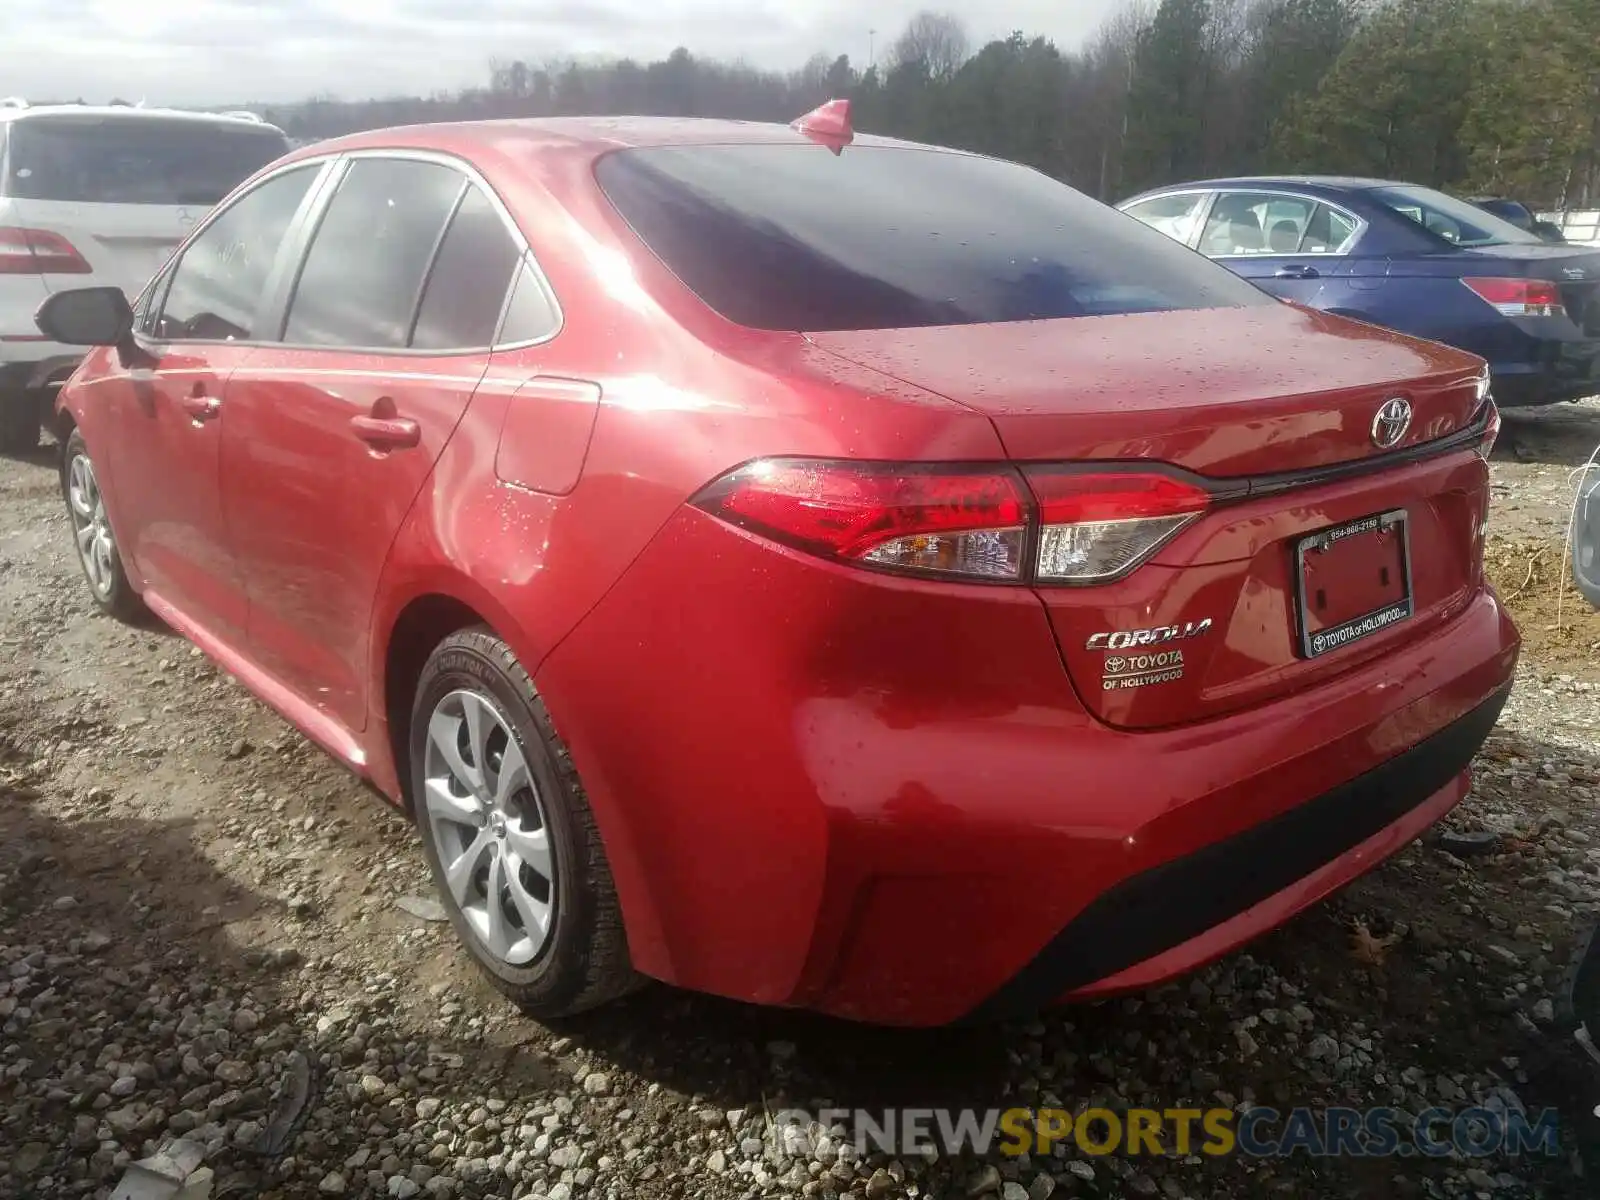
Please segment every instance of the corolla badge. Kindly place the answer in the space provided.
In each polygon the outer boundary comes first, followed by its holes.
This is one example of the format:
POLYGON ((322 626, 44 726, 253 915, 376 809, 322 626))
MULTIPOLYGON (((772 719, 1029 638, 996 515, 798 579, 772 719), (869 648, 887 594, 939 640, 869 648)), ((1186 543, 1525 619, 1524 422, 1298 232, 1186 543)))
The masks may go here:
POLYGON ((1375 414, 1370 429, 1371 439, 1374 445, 1381 449, 1391 448, 1398 444, 1409 429, 1412 418, 1412 408, 1408 400, 1403 397, 1397 396, 1384 401, 1375 414))
POLYGON ((1085 648, 1091 651, 1113 651, 1160 645, 1176 641, 1186 640, 1204 635, 1213 627, 1213 620, 1209 617, 1196 621, 1186 622, 1182 624, 1130 630, 1106 631, 1093 634, 1087 640, 1085 648))

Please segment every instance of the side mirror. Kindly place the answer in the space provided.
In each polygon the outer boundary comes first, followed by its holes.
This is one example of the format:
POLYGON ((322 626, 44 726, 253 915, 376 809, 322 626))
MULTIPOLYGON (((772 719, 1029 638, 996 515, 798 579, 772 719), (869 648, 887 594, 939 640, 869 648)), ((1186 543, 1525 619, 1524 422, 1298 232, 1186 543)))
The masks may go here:
POLYGON ((124 346, 131 342, 133 315, 131 307, 123 291, 118 287, 102 286, 57 292, 44 301, 35 314, 35 323, 41 332, 52 341, 73 346, 124 346))

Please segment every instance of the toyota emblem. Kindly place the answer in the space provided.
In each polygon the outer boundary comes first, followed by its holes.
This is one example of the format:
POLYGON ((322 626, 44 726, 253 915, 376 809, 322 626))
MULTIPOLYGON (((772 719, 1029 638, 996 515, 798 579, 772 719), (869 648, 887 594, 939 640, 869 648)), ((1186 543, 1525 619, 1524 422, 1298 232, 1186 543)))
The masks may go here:
POLYGON ((1371 438, 1374 445, 1381 449, 1393 448, 1402 440, 1411 425, 1412 409, 1408 400, 1398 395, 1385 401, 1376 412, 1371 425, 1371 438))

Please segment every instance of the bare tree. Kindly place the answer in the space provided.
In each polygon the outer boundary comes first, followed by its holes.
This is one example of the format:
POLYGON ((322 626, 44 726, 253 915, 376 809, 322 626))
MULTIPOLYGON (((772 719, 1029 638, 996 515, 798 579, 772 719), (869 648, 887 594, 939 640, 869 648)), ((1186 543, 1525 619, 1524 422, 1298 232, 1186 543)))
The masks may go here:
POLYGON ((1082 56, 1082 71, 1090 86, 1081 125, 1099 139, 1098 185, 1095 193, 1101 200, 1115 199, 1121 184, 1126 141, 1129 130, 1128 102, 1135 80, 1138 41, 1152 21, 1154 9, 1151 0, 1133 0, 1104 20, 1082 56))
POLYGON ((932 80, 944 80, 952 77, 970 55, 970 42, 964 24, 952 14, 924 11, 915 15, 888 52, 888 64, 890 68, 920 63, 932 80))

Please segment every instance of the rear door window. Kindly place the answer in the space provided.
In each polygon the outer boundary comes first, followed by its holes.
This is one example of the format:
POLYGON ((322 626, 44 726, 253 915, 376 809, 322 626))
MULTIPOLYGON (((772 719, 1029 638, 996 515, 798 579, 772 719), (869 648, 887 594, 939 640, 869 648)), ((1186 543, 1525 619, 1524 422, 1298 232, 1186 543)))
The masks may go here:
MULTIPOLYGON (((399 158, 370 157, 354 159, 321 220, 305 258, 287 315, 283 341, 294 345, 394 349, 406 347, 426 275, 454 209, 468 183, 462 172, 440 163, 399 158)), ((505 281, 500 282, 499 296, 504 297, 505 281)))
POLYGON ((132 205, 213 206, 252 174, 289 150, 287 138, 273 127, 179 118, 53 114, 14 119, 3 159, 5 170, 0 193, 15 199, 132 205))
POLYGON ((1200 243, 1201 250, 1209 256, 1218 257, 1273 254, 1286 255, 1299 252, 1318 205, 1316 201, 1291 195, 1257 192, 1221 192, 1211 210, 1200 243))
POLYGON ((614 152, 600 160, 595 171, 604 192, 646 245, 710 307, 736 323, 761 329, 819 331, 953 325, 1277 303, 1256 288, 1143 224, 1031 169, 999 160, 952 152, 869 145, 850 146, 837 156, 818 144, 748 144, 662 147, 614 152))

